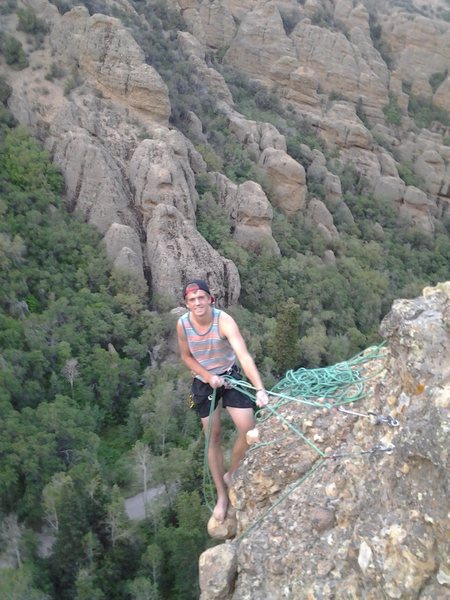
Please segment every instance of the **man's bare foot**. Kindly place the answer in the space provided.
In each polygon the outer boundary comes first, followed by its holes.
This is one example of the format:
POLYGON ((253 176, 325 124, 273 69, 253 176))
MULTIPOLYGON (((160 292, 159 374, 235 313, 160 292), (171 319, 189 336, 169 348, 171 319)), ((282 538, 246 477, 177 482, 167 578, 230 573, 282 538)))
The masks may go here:
POLYGON ((223 522, 225 520, 227 512, 228 506, 228 499, 229 498, 225 497, 223 498, 218 500, 215 507, 213 511, 213 515, 215 519, 219 522, 223 522))

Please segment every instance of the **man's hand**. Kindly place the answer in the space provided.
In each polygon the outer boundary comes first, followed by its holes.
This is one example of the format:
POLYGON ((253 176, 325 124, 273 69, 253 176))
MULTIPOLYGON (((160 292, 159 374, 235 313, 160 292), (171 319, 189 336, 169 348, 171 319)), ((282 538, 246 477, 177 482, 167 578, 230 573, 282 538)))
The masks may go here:
POLYGON ((216 389, 223 386, 225 382, 223 378, 217 375, 212 375, 209 379, 208 384, 214 389, 216 389))
POLYGON ((269 398, 267 393, 264 389, 262 390, 257 391, 256 396, 256 405, 261 408, 266 406, 269 402, 269 398))

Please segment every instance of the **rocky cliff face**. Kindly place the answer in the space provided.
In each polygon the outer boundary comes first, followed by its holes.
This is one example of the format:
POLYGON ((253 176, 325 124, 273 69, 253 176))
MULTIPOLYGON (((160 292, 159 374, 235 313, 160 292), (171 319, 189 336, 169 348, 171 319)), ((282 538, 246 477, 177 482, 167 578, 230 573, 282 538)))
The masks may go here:
MULTIPOLYGON (((277 398, 271 399, 272 409, 266 409, 250 440, 259 442, 251 447, 232 484, 230 496, 236 515, 237 528, 225 528, 232 539, 204 552, 200 560, 201 600, 365 598, 443 599, 448 597, 450 584, 448 499, 450 378, 450 286, 448 282, 423 291, 423 296, 413 300, 397 300, 380 326, 386 344, 382 351, 365 362, 364 375, 368 379, 363 400, 345 408, 367 415, 371 413, 397 418, 398 426, 392 426, 386 421, 308 406, 294 401, 277 404, 277 398)), ((224 533, 224 526, 211 525, 212 535, 224 533)))
MULTIPOLYGON (((405 111, 410 94, 438 109, 449 111, 450 24, 446 20, 446 2, 385 2, 342 0, 248 0, 239 3, 228 0, 174 0, 169 4, 183 17, 188 31, 174 33, 189 67, 214 98, 214 111, 224 117, 229 130, 263 175, 264 190, 252 181, 236 186, 224 181, 222 174, 210 173, 209 179, 216 187, 218 202, 226 209, 235 241, 247 248, 280 252, 271 232, 271 203, 291 218, 301 212, 328 239, 339 238, 330 210, 339 203, 349 222, 353 217, 343 201, 340 178, 322 153, 303 144, 304 165, 288 154, 285 137, 271 124, 249 120, 236 111, 226 81, 209 60, 211 53, 223 54, 224 62, 276 91, 283 105, 315 129, 342 167, 349 162, 367 181, 367 191, 376 197, 391 200, 401 219, 430 234, 449 214, 450 183, 448 131, 436 121, 431 130, 417 128, 405 111), (407 161, 420 184, 410 185, 399 176, 399 161, 407 161), (320 183, 325 188, 325 202, 308 193, 312 183, 320 183), (395 125, 384 115, 395 99, 395 125)), ((13 89, 8 105, 16 117, 44 140, 65 175, 68 208, 79 211, 106 236, 106 246, 117 267, 128 265, 140 279, 145 276, 154 294, 176 305, 183 281, 195 274, 215 279, 216 297, 236 301, 241 284, 236 270, 195 233, 197 200, 195 177, 209 170, 193 143, 169 124, 170 104, 167 86, 122 21, 138 22, 149 32, 152 26, 127 0, 103 4, 124 19, 90 13, 80 5, 62 14, 48 0, 19 0, 19 7, 32 8, 49 29, 38 46, 17 30, 17 15, 11 14, 2 19, 2 30, 12 32, 25 44, 30 66, 18 72, 4 64, 0 65, 13 89), (65 73, 65 80, 47 74, 65 73), (166 259, 172 271, 166 278, 166 259)), ((193 141, 205 142, 199 116, 189 113, 193 141)))

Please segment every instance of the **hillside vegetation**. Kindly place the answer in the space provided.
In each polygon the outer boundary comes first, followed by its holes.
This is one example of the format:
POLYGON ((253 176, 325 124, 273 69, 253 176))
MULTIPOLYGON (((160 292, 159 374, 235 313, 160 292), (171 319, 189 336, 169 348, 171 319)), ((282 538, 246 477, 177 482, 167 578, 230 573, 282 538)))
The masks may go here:
POLYGON ((0 396, 1 430, 0 499, 2 563, 0 570, 1 597, 41 600, 48 598, 78 600, 129 598, 196 598, 197 556, 206 544, 205 510, 200 501, 202 448, 197 421, 187 407, 187 381, 177 367, 156 370, 149 367, 148 349, 163 342, 174 325, 173 317, 148 311, 144 290, 137 288, 126 274, 112 274, 98 232, 65 209, 61 196, 63 181, 46 152, 23 129, 2 127, 0 138, 0 333, 0 396), (123 496, 163 482, 168 490, 160 507, 151 509, 148 520, 138 526, 127 520, 123 496), (43 526, 54 542, 51 555, 43 558, 37 533, 43 526), (142 460, 150 471, 144 481, 142 460))
MULTIPOLYGON (((48 26, 30 7, 8 0, 0 10, 14 29, 1 28, 0 129, 0 507, 0 593, 13 600, 193 600, 198 598, 198 555, 210 544, 205 527, 208 515, 202 496, 203 439, 197 418, 187 406, 190 378, 174 354, 173 335, 176 320, 171 303, 154 289, 154 272, 165 265, 145 264, 140 278, 134 271, 115 267, 99 230, 90 221, 90 210, 75 210, 70 165, 60 170, 43 147, 52 124, 20 127, 10 98, 21 73, 46 74, 30 85, 46 107, 54 95, 73 117, 66 129, 89 120, 89 144, 103 143, 121 176, 141 141, 164 142, 169 130, 184 135, 189 152, 201 166, 191 172, 196 199, 192 201, 196 232, 225 260, 233 261, 240 279, 239 303, 227 308, 239 324, 269 388, 289 369, 321 367, 344 360, 380 340, 377 328, 396 297, 413 298, 425 287, 450 279, 450 223, 447 212, 428 232, 402 215, 392 200, 376 194, 344 150, 327 145, 311 121, 278 97, 277 89, 245 74, 225 58, 228 47, 207 51, 204 62, 222 77, 242 118, 273 126, 286 140, 287 154, 307 170, 306 203, 323 202, 338 233, 327 237, 304 209, 290 216, 277 205, 275 187, 249 148, 242 143, 217 105, 217 98, 189 61, 176 32, 188 30, 179 12, 168 9, 166 2, 53 1, 61 16, 76 6, 118 18, 166 85, 171 115, 160 139, 153 130, 93 85, 80 67, 61 65, 55 52, 51 64, 37 64, 35 56, 47 45, 48 26), (245 247, 234 238, 236 225, 211 178, 211 173, 222 173, 233 186, 252 181, 260 185, 273 213, 270 229, 280 253, 265 243, 254 249, 245 247), (140 524, 127 519, 123 499, 163 483, 165 494, 148 508, 146 518, 140 524), (314 151, 322 155, 327 172, 339 179, 342 194, 338 202, 329 203, 323 181, 312 176, 314 151), (127 141, 120 140, 119 125, 130 130, 127 141), (193 127, 192 114, 199 118, 200 132, 193 127)), ((448 144, 449 113, 411 92, 411 84, 405 81, 406 106, 392 93, 383 109, 390 133, 399 135, 405 121, 416 135, 422 127, 435 128, 448 144)), ((374 144, 392 153, 403 187, 426 188, 416 169, 381 135, 374 144)), ((136 238, 144 246, 151 239, 138 207, 126 205, 128 220, 138 222, 136 238)), ((375 16, 370 32, 381 55, 390 62, 375 16)), ((339 30, 325 10, 312 19, 317 27, 339 30)), ((284 31, 290 35, 297 24, 297 12, 282 15, 284 31)), ((447 80, 444 69, 429 78, 433 94, 447 80)), ((60 149, 52 133, 60 162, 76 154, 71 146, 60 149)), ((349 101, 336 92, 321 100, 329 106, 349 101)), ((131 196, 137 182, 125 181, 113 188, 131 196)), ((363 106, 357 103, 358 123, 371 127, 363 106)), ((409 10, 414 8, 410 2, 395 2, 409 10)), ((73 185, 78 194, 85 181, 73 185)))

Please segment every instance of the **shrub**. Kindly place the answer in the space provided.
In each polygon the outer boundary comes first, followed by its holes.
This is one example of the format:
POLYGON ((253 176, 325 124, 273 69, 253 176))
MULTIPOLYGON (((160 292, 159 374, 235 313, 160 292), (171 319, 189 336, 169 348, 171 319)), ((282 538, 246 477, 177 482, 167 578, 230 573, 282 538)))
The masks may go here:
POLYGON ((410 96, 408 104, 408 113, 414 120, 418 127, 429 128, 434 121, 437 121, 446 126, 450 126, 450 115, 445 111, 432 105, 431 102, 415 96, 410 96))
POLYGON ((336 91, 332 91, 329 95, 329 99, 331 102, 338 101, 348 101, 348 98, 347 98, 342 94, 341 93, 336 91))
POLYGON ((5 77, 0 75, 0 102, 4 105, 6 106, 6 104, 12 92, 12 90, 11 86, 7 82, 5 77))
POLYGON ((2 40, 1 48, 7 64, 13 68, 17 70, 21 70, 28 66, 28 61, 25 53, 22 46, 21 42, 12 36, 8 34, 2 40))
POLYGON ((300 20, 300 13, 294 10, 287 12, 283 10, 280 13, 282 19, 283 25, 286 35, 290 36, 290 34, 295 28, 297 24, 300 20))
POLYGON ((399 175, 406 185, 413 186, 423 189, 424 187, 424 181, 418 176, 414 172, 412 163, 399 163, 397 167, 399 175))
POLYGON ((17 6, 17 0, 3 0, 1 4, 0 5, 0 14, 6 15, 7 14, 14 12, 17 6))
POLYGON ((64 15, 65 13, 70 11, 73 7, 71 0, 51 0, 51 3, 55 5, 61 15, 64 15))
POLYGON ((15 118, 12 114, 8 109, 1 105, 0 106, 0 126, 4 125, 10 128, 14 127, 17 123, 15 118))
POLYGON ((397 100, 394 94, 389 94, 389 101, 388 106, 384 107, 383 111, 386 117, 387 123, 394 125, 401 125, 401 113, 397 103, 397 100))
POLYGON ((402 90, 404 94, 410 95, 412 87, 412 82, 402 80, 402 90))
POLYGON ((67 95, 75 88, 80 85, 81 81, 81 79, 78 72, 76 68, 73 68, 72 71, 71 75, 65 80, 64 87, 64 94, 67 95))
POLYGON ((63 69, 55 63, 52 63, 49 72, 45 75, 45 79, 51 81, 54 79, 59 79, 63 77, 64 77, 65 73, 64 69, 63 69))
POLYGON ((279 109, 280 104, 279 99, 276 93, 271 92, 263 87, 255 94, 254 99, 255 103, 257 107, 263 110, 275 110, 279 109))
POLYGON ((206 163, 208 171, 220 171, 223 169, 223 165, 222 161, 218 155, 212 147, 208 144, 201 143, 195 145, 196 149, 201 154, 203 158, 206 163))
POLYGON ((18 21, 17 29, 31 34, 44 33, 46 32, 47 28, 44 22, 36 17, 36 15, 32 8, 17 9, 18 21))
POLYGON ((441 84, 446 79, 448 74, 448 70, 446 68, 445 72, 438 72, 433 74, 429 77, 429 81, 431 88, 432 86, 433 93, 435 93, 441 84))

